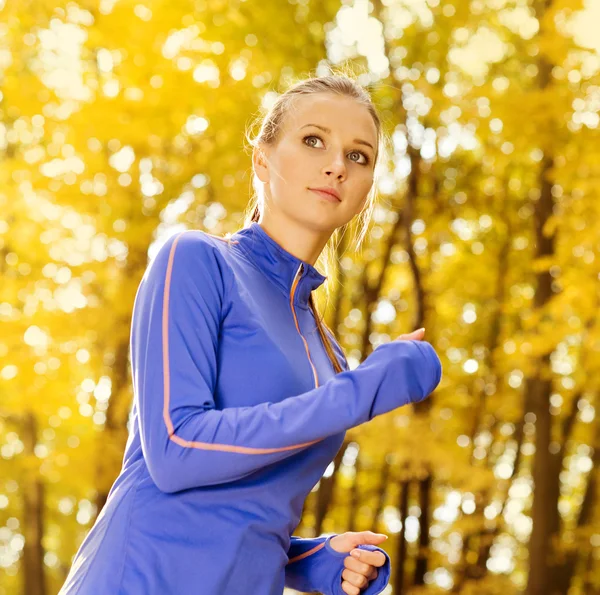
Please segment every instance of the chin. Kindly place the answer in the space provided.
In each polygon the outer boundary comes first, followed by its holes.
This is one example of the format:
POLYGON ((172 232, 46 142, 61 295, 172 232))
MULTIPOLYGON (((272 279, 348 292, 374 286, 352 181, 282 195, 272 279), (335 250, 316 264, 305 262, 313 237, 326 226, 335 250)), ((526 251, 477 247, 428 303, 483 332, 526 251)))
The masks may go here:
POLYGON ((309 220, 304 216, 302 220, 302 224, 306 227, 315 231, 323 233, 333 233, 340 225, 337 221, 323 216, 319 217, 318 215, 314 218, 309 220))

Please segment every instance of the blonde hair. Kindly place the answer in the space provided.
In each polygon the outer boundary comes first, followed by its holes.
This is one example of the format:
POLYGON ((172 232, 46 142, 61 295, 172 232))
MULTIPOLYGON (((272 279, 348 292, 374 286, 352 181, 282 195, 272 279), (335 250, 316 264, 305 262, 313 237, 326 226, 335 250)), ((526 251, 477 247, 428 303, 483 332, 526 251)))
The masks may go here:
MULTIPOLYGON (((378 142, 378 148, 375 158, 376 162, 385 145, 380 118, 368 92, 354 79, 344 74, 331 74, 324 76, 312 77, 298 81, 282 94, 278 96, 266 114, 257 118, 260 123, 260 130, 253 138, 246 132, 246 140, 253 149, 262 143, 268 145, 276 143, 286 114, 293 108, 293 102, 297 97, 320 93, 330 93, 353 98, 367 108, 376 126, 378 142)), ((364 207, 360 214, 352 220, 334 231, 332 238, 325 247, 319 260, 323 259, 323 263, 326 273, 328 269, 327 262, 333 260, 339 243, 350 227, 353 229, 354 249, 359 249, 366 235, 375 204, 375 193, 376 185, 374 181, 364 207)), ((337 374, 343 371, 330 340, 325 331, 326 330, 335 338, 335 334, 327 325, 317 311, 312 293, 309 299, 309 305, 314 315, 317 327, 327 353, 337 374)), ((244 227, 260 220, 261 208, 264 200, 261 189, 253 179, 254 193, 245 212, 244 227)))

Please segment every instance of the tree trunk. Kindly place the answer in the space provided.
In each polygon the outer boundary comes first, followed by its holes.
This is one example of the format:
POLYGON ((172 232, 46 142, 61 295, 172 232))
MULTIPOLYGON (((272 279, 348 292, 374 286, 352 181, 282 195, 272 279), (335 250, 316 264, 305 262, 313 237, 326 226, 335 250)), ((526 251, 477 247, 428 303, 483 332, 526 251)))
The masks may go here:
MULTIPOLYGON (((589 474, 588 481, 586 488, 577 523, 577 529, 592 525, 594 505, 598 500, 600 494, 598 490, 598 483, 600 472, 600 423, 597 422, 593 445, 592 468, 589 474)), ((557 573, 557 579, 556 584, 558 593, 568 593, 576 569, 578 557, 582 555, 579 551, 568 553, 562 566, 557 573)))
POLYGON ((385 277, 394 247, 396 246, 398 235, 404 221, 403 214, 399 213, 397 219, 388 235, 381 258, 382 266, 381 270, 375 281, 370 281, 369 268, 368 264, 364 267, 360 283, 360 287, 361 291, 358 295, 364 296, 363 303, 363 310, 365 318, 365 322, 362 334, 361 351, 363 361, 372 351, 371 335, 373 327, 372 313, 378 302, 385 277))
POLYGON ((319 488, 316 495, 315 512, 315 535, 321 535, 324 520, 333 500, 333 495, 340 466, 346 449, 348 445, 348 441, 344 441, 343 445, 339 450, 334 459, 334 468, 331 476, 321 478, 319 488))
MULTIPOLYGON (((503 309, 506 299, 507 278, 509 269, 510 246, 512 239, 510 217, 506 215, 503 220, 506 227, 503 240, 498 255, 498 273, 496 279, 494 295, 495 309, 491 322, 487 339, 487 365, 491 378, 487 381, 494 382, 497 389, 498 380, 494 374, 496 368, 495 353, 500 343, 503 309)), ((487 399, 485 390, 483 388, 479 392, 470 438, 471 442, 471 462, 473 466, 476 462, 473 456, 475 449, 475 440, 478 433, 484 429, 483 422, 486 411, 487 399)), ((509 191, 505 191, 501 197, 506 198, 509 191)))
MULTIPOLYGON (((96 459, 96 516, 100 513, 106 502, 110 489, 120 470, 128 435, 127 423, 131 406, 131 398, 132 392, 129 371, 129 343, 135 293, 133 289, 123 297, 129 304, 123 316, 114 322, 117 335, 112 351, 115 357, 111 367, 111 396, 108 404, 104 429, 98 436, 98 455, 96 459)), ((151 242, 151 235, 145 241, 141 241, 134 246, 130 245, 127 263, 122 276, 128 280, 141 279, 148 263, 147 250, 151 242)))
POLYGON ((381 522, 381 518, 385 502, 391 467, 390 455, 386 455, 384 458, 382 463, 381 478, 377 494, 377 503, 373 515, 373 522, 374 532, 379 529, 381 522))
MULTIPOLYGON (((23 555, 23 595, 46 595, 46 589, 44 569, 44 551, 42 543, 44 531, 44 486, 38 472, 37 468, 27 470, 23 483, 23 515, 24 537, 25 541, 23 555)), ((34 450, 37 442, 37 423, 33 413, 27 412, 23 419, 23 436, 26 455, 32 460, 35 456, 34 450)))
MULTIPOLYGON (((548 595, 553 592, 554 583, 549 568, 550 545, 552 536, 558 532, 559 526, 558 504, 559 488, 560 457, 550 452, 552 421, 549 402, 552 388, 549 365, 549 352, 537 361, 536 374, 527 381, 526 390, 531 398, 532 409, 536 416, 535 455, 532 474, 535 486, 532 509, 532 517, 533 527, 529 547, 529 566, 530 570, 527 589, 527 595, 548 595)), ((541 195, 535 206, 535 214, 537 249, 536 258, 548 257, 554 255, 554 235, 546 236, 543 231, 545 224, 552 214, 553 206, 552 185, 548 178, 548 174, 553 165, 551 157, 545 157, 543 164, 541 178, 541 195)), ((552 296, 552 277, 547 269, 537 275, 537 285, 534 297, 534 305, 537 310, 543 309, 552 296)))
POLYGON ((351 488, 350 503, 348 511, 348 531, 356 531, 358 510, 360 503, 360 497, 359 486, 358 484, 361 465, 360 458, 360 452, 355 459, 355 476, 351 488))
POLYGON ((399 504, 398 506, 402 525, 401 529, 398 534, 397 552, 396 559, 397 560, 395 572, 393 579, 393 593, 396 595, 402 595, 404 587, 405 573, 405 567, 407 559, 407 543, 405 538, 406 530, 406 520, 408 516, 409 488, 409 481, 403 481, 400 483, 399 504))
MULTIPOLYGON (((112 393, 106 413, 106 419, 104 430, 100 433, 98 441, 99 455, 96 462, 96 515, 99 515, 106 502, 111 487, 121 467, 124 449, 127 439, 127 421, 130 404, 130 397, 128 367, 129 341, 124 338, 117 347, 112 372, 112 393)), ((131 319, 121 322, 130 326, 131 319)))
MULTIPOLYGON (((529 546, 529 577, 526 591, 527 595, 549 595, 555 592, 556 583, 550 560, 552 537, 558 532, 559 524, 558 508, 560 460, 557 455, 550 452, 552 421, 549 404, 551 385, 548 353, 538 359, 535 375, 526 382, 526 390, 531 393, 533 409, 536 416, 535 453, 532 474, 535 488, 533 496, 532 513, 533 526, 529 546)), ((540 174, 540 198, 535 202, 534 209, 536 248, 536 258, 549 258, 555 254, 555 237, 554 232, 548 235, 544 234, 544 226, 553 213, 554 201, 552 193, 552 182, 549 177, 554 164, 554 160, 550 147, 543 147, 545 155, 543 159, 540 174)), ((534 297, 534 307, 538 312, 548 303, 552 296, 552 279, 548 268, 537 274, 537 285, 534 297)), ((553 66, 543 54, 538 61, 538 90, 542 92, 548 89, 551 82, 551 74, 553 66)), ((539 0, 534 5, 536 17, 540 23, 540 34, 543 33, 544 15, 551 9, 552 0, 539 0)))
MULTIPOLYGON (((508 502, 511 482, 519 474, 520 454, 524 437, 523 424, 522 418, 515 431, 516 441, 516 455, 511 475, 506 480, 507 487, 504 496, 500 512, 496 515, 496 524, 493 528, 483 531, 479 541, 479 550, 476 573, 481 579, 487 574, 487 561, 489 558, 491 548, 494 540, 500 531, 504 510, 508 502)), ((525 410, 529 410, 527 394, 525 395, 525 410)))
POLYGON ((419 504, 420 510, 419 525, 420 529, 419 540, 419 548, 416 556, 416 560, 413 585, 425 585, 424 579, 428 566, 429 538, 431 495, 432 486, 433 484, 432 477, 429 473, 426 477, 418 482, 419 490, 419 504))

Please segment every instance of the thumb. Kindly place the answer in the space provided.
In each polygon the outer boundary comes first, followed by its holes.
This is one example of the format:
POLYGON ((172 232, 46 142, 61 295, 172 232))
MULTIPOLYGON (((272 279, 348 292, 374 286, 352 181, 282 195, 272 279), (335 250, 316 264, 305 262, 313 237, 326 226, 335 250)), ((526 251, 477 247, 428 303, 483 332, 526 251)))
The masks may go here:
POLYGON ((383 534, 375 533, 371 531, 363 531, 355 534, 355 546, 362 545, 362 544, 377 545, 388 539, 387 535, 383 534))
POLYGON ((330 541, 330 546, 336 551, 344 553, 349 552, 357 546, 366 544, 371 545, 378 545, 387 539, 386 534, 380 534, 369 531, 365 531, 361 532, 349 532, 333 537, 330 541))
POLYGON ((415 340, 419 341, 423 340, 425 332, 425 328, 421 328, 419 329, 414 331, 410 333, 400 335, 396 340, 415 340))

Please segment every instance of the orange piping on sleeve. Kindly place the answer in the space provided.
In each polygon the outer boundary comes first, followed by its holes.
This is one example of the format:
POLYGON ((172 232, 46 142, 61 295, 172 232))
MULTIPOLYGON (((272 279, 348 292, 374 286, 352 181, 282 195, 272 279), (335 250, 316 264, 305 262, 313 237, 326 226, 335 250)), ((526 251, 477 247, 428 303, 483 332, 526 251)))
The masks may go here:
POLYGON ((184 231, 177 236, 172 245, 169 254, 163 298, 162 327, 163 370, 164 382, 163 418, 170 440, 183 447, 244 454, 267 454, 291 450, 306 447, 319 442, 319 440, 278 448, 263 448, 241 447, 231 445, 189 441, 180 437, 175 434, 170 414, 170 372, 168 331, 169 327, 169 297, 174 257, 177 245, 184 231))
POLYGON ((293 558, 288 561, 288 564, 298 561, 307 557, 315 553, 320 550, 325 546, 325 542, 322 542, 322 543, 304 553, 297 556, 293 558))

